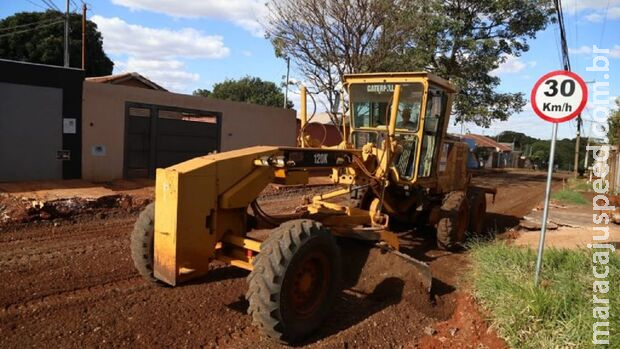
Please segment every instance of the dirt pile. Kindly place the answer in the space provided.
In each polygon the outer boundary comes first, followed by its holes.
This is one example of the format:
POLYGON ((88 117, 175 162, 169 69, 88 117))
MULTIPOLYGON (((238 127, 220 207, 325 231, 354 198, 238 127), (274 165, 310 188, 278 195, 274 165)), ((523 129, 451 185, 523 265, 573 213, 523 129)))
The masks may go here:
POLYGON ((4 193, 0 193, 0 227, 6 227, 11 225, 43 220, 72 219, 86 215, 95 215, 102 219, 111 214, 120 212, 133 213, 142 210, 152 200, 144 198, 135 198, 129 195, 122 194, 103 196, 94 199, 77 197, 57 199, 46 201, 24 198, 20 198, 4 193))
POLYGON ((424 331, 426 335, 416 344, 410 344, 408 348, 431 349, 474 348, 503 349, 508 348, 504 341, 498 337, 494 330, 490 329, 481 313, 477 310, 477 306, 473 297, 467 294, 459 292, 456 298, 456 308, 451 318, 445 321, 426 327, 424 331))

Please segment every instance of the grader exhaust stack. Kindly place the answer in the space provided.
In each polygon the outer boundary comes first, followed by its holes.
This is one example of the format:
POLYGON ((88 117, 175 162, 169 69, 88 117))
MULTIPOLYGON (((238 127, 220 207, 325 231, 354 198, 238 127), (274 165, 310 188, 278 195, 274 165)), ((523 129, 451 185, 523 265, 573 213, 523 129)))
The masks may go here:
POLYGON ((378 280, 388 278, 402 279, 411 285, 430 292, 432 276, 426 264, 400 252, 400 239, 389 229, 393 222, 414 227, 428 224, 436 226, 438 246, 447 249, 455 248, 464 238, 465 231, 479 232, 486 207, 485 191, 470 187, 466 167, 467 145, 447 136, 446 131, 454 88, 446 81, 426 73, 384 73, 345 76, 345 85, 350 99, 348 125, 342 129, 348 131, 339 147, 322 147, 304 134, 307 121, 304 92, 302 95, 302 122, 299 148, 259 146, 200 157, 157 171, 155 204, 150 206, 140 215, 132 236, 132 255, 137 268, 148 280, 175 285, 207 273, 211 262, 216 260, 251 271, 248 277, 248 311, 256 325, 268 336, 286 342, 296 342, 310 334, 321 324, 342 286, 372 290, 378 280), (315 197, 297 217, 280 217, 267 215, 255 201, 268 183, 305 184, 316 168, 332 170, 331 180, 342 188, 315 197), (253 237, 251 233, 262 224, 275 226, 264 241, 253 237), (353 198, 356 204, 342 204, 342 197, 353 198), (346 243, 352 239, 367 241, 365 245, 346 243), (358 275, 357 280, 350 280, 350 275, 358 275), (347 270, 343 279, 342 268, 347 270))

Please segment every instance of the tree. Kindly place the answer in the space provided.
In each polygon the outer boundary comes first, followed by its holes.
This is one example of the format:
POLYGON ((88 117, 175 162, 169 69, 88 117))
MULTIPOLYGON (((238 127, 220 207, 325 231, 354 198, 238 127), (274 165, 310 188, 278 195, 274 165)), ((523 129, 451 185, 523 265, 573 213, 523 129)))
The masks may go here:
POLYGON ((551 2, 546 0, 298 0, 271 0, 268 5, 270 16, 266 30, 278 56, 290 56, 315 88, 325 93, 331 107, 335 96, 331 93, 346 73, 377 71, 405 71, 426 70, 450 80, 460 89, 453 110, 456 122, 472 121, 481 126, 489 126, 492 120, 506 120, 510 115, 521 111, 525 103, 522 93, 497 93, 500 78, 491 73, 511 56, 518 56, 529 49, 526 41, 532 38, 550 22, 552 11, 551 2))
MULTIPOLYGON (((284 95, 279 87, 274 82, 264 81, 257 77, 247 76, 238 80, 227 79, 223 82, 215 84, 212 91, 204 89, 196 89, 193 94, 210 98, 235 101, 243 102, 276 107, 283 107, 284 95)), ((292 101, 287 101, 287 108, 293 108, 292 101)))
POLYGON ((425 16, 425 6, 413 0, 401 0, 402 6, 396 7, 393 0, 366 0, 350 1, 328 0, 273 0, 267 3, 270 11, 266 32, 274 47, 278 57, 290 57, 314 89, 326 95, 329 104, 328 109, 332 109, 336 96, 334 92, 346 73, 379 71, 381 65, 391 56, 401 54, 406 49, 407 39, 423 29, 416 24, 405 19, 414 17, 414 13, 421 17, 425 16))
POLYGON ((616 109, 612 111, 610 116, 608 119, 608 135, 609 143, 615 145, 619 144, 620 136, 619 138, 620 128, 620 98, 615 99, 616 109))
MULTIPOLYGON (((37 63, 62 66, 64 58, 64 14, 57 11, 49 10, 45 12, 21 12, 0 20, 0 58, 37 63)), ((98 76, 111 74, 113 70, 113 63, 104 52, 102 46, 102 37, 95 23, 87 20, 86 25, 86 66, 85 72, 86 76, 98 76)), ((78 14, 70 14, 69 50, 71 67, 81 68, 81 42, 82 38, 81 27, 82 16, 78 14)))
POLYGON ((196 96, 208 97, 210 96, 212 92, 210 90, 206 89, 197 89, 193 91, 193 95, 196 96))
POLYGON ((515 150, 525 150, 526 146, 531 144, 538 140, 519 132, 509 131, 502 131, 497 137, 498 141, 505 143, 514 143, 515 150))

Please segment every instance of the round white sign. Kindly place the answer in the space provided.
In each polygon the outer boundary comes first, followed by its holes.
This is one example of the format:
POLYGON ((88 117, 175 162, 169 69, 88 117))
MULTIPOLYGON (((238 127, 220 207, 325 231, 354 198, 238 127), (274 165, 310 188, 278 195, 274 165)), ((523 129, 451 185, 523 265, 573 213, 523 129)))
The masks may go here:
POLYGON ((567 71, 560 70, 549 73, 541 77, 536 83, 531 93, 531 103, 534 111, 538 116, 547 121, 557 123, 565 122, 574 118, 582 112, 586 105, 588 92, 587 87, 584 81, 581 77, 574 73, 567 71))

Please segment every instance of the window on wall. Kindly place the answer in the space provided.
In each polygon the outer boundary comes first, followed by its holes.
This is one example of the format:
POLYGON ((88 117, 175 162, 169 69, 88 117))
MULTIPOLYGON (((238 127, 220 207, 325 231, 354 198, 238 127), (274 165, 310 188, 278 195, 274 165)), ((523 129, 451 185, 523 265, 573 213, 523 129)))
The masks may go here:
POLYGON ((215 124, 217 121, 216 115, 210 113, 206 113, 190 111, 176 110, 158 109, 158 117, 165 119, 171 119, 187 121, 200 122, 211 123, 215 124))
POLYGON ((128 112, 129 116, 142 117, 150 117, 151 108, 134 107, 130 107, 129 109, 128 107, 128 112))

